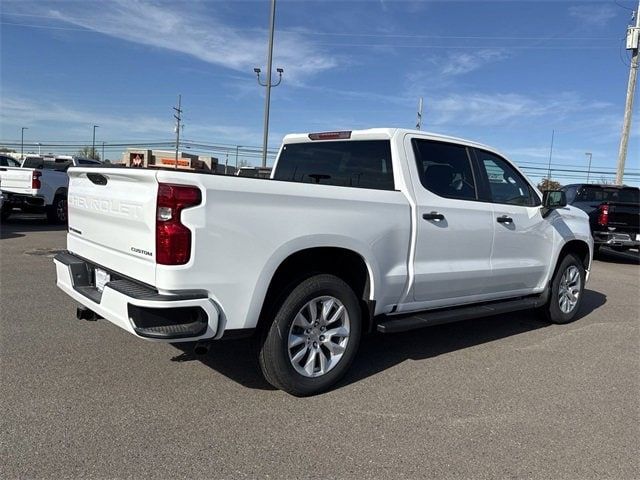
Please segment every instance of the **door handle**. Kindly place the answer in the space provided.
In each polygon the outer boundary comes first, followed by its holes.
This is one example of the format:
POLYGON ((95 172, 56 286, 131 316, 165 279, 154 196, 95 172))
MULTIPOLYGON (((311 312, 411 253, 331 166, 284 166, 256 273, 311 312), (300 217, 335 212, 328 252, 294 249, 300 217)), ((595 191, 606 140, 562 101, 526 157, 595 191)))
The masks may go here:
POLYGON ((513 223, 513 219, 510 217, 506 215, 504 215, 502 216, 497 218, 497 222, 500 223, 508 224, 513 223))
POLYGON ((423 219, 428 220, 437 221, 441 221, 445 219, 444 215, 434 211, 431 211, 433 212, 423 214, 423 219))
POLYGON ((7 169, 5 168, 0 168, 0 171, 7 171, 7 169))

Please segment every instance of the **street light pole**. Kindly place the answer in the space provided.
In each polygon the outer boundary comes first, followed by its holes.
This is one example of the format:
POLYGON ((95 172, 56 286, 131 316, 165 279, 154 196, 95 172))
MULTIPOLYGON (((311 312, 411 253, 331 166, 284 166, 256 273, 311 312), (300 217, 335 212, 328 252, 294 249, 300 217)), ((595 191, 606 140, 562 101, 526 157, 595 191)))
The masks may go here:
POLYGON ((585 155, 589 157, 589 162, 588 167, 587 178, 586 183, 589 183, 590 172, 592 159, 592 153, 590 152, 586 152, 585 155))
POLYGON ((267 69, 266 84, 262 84, 260 80, 260 68, 254 68, 254 71, 257 75, 259 84, 266 87, 264 118, 263 147, 262 154, 262 166, 266 168, 266 162, 268 143, 269 117, 270 111, 270 102, 271 88, 279 85, 282 79, 283 68, 276 69, 279 74, 279 79, 276 84, 272 84, 272 69, 274 32, 276 7, 276 0, 271 0, 270 21, 270 26, 267 59, 267 69))
POLYGON ((24 158, 24 130, 28 129, 28 127, 21 127, 21 160, 25 159, 24 158))
POLYGON ((93 125, 93 132, 92 145, 91 158, 94 159, 95 159, 96 154, 95 149, 95 134, 96 128, 100 127, 97 125, 93 125))

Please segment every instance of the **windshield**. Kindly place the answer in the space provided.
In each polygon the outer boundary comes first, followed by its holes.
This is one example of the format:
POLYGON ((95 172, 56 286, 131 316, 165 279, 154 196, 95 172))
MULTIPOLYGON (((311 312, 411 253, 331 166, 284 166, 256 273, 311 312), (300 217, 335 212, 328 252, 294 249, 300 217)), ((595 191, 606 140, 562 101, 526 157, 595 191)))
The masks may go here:
POLYGON ((631 203, 640 203, 640 189, 636 188, 612 188, 593 186, 587 186, 582 189, 578 201, 608 202, 631 203))

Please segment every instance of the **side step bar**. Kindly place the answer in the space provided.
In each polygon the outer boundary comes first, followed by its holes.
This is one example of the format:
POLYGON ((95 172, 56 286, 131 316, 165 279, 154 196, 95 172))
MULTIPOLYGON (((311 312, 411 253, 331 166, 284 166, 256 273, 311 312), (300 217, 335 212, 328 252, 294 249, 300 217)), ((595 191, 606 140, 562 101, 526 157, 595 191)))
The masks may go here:
POLYGON ((376 330, 381 333, 396 333, 431 326, 511 312, 537 308, 546 304, 549 294, 547 289, 543 294, 515 299, 497 301, 458 307, 417 312, 402 315, 384 316, 376 320, 376 330))

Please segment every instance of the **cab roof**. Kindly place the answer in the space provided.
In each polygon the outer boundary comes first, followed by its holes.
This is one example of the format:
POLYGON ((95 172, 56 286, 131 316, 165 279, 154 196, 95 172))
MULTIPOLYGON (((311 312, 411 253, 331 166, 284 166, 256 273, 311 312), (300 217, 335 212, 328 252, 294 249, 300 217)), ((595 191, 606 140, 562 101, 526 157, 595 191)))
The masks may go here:
POLYGON ((346 140, 377 140, 390 139, 396 136, 403 136, 407 134, 414 134, 428 139, 444 141, 478 147, 492 151, 496 151, 492 147, 467 139, 414 129, 390 128, 369 128, 371 129, 333 131, 306 133, 295 133, 286 135, 283 140, 283 143, 302 143, 318 141, 330 141, 339 139, 346 140), (338 135, 347 133, 351 134, 347 137, 338 135), (311 136, 316 136, 316 138, 311 138, 311 136))

